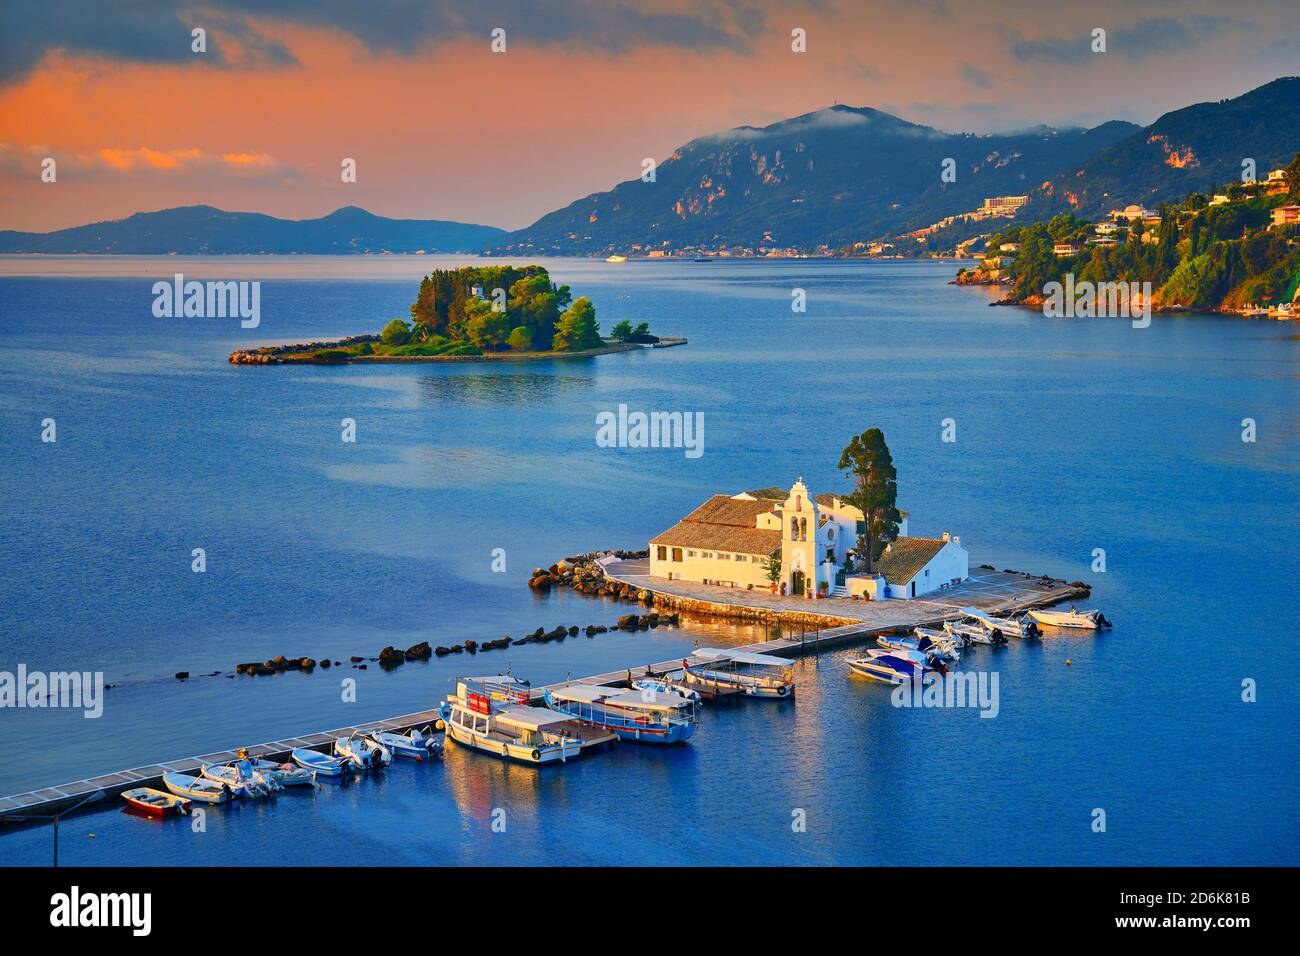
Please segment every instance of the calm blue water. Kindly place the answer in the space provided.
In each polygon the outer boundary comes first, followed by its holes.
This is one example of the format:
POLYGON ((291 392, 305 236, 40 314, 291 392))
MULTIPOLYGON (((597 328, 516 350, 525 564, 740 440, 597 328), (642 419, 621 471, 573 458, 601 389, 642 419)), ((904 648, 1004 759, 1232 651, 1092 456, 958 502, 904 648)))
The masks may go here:
MULTIPOLYGON (((697 624, 411 664, 389 673, 348 669, 264 678, 172 680, 282 653, 341 659, 425 640, 447 644, 567 624, 612 623, 620 607, 563 592, 537 597, 523 585, 531 568, 592 547, 639 547, 710 493, 805 480, 815 491, 849 488, 834 466, 849 435, 875 425, 887 433, 914 534, 960 533, 975 562, 1088 580, 1115 630, 973 653, 963 666, 999 672, 1002 712, 896 710, 885 688, 848 678, 842 650, 798 663, 799 701, 713 706, 692 745, 665 751, 623 745, 543 773, 450 749, 445 765, 401 766, 380 779, 211 814, 206 835, 105 810, 63 822, 63 863, 502 863, 1259 864, 1300 862, 1295 606, 1300 347, 1286 324, 1205 317, 1156 320, 1151 327, 986 308, 986 293, 945 285, 954 267, 937 263, 549 263, 555 277, 594 299, 604 329, 623 317, 691 338, 689 347, 583 361, 518 365, 235 368, 224 361, 234 346, 372 330, 406 310, 425 260, 259 260, 39 260, 46 271, 113 273, 0 279, 0 669, 101 670, 112 684, 101 720, 62 710, 0 710, 7 746, 0 758, 0 793, 429 707, 458 673, 504 668, 538 682, 667 659, 699 642, 758 640, 749 628, 697 624), (154 319, 150 284, 180 268, 190 277, 263 278, 261 328, 243 331, 233 319, 154 319), (617 407, 705 412, 705 454, 596 447, 594 416, 617 407), (808 290, 808 313, 790 314, 790 289, 808 290), (57 419, 57 444, 40 443, 43 418, 57 419), (357 443, 340 442, 342 418, 357 420, 357 443), (207 549, 207 573, 189 571, 194 547, 207 549), (957 443, 940 442, 942 419, 957 421, 957 443), (1240 441, 1244 417, 1258 422, 1258 442, 1240 441), (1258 681, 1258 703, 1241 702, 1245 677, 1258 681), (1091 573, 1092 549, 1106 549, 1107 572, 1091 573), (357 680, 357 702, 341 701, 342 678, 357 680), (506 549, 507 573, 492 573, 492 549, 506 549), (1093 808, 1106 810, 1107 833, 1091 832, 1093 808), (793 809, 806 811, 807 832, 791 832, 793 809), (506 810, 506 832, 491 831, 493 809, 506 810)), ((33 828, 0 835, 0 862, 46 863, 50 832, 33 828)), ((32 269, 30 260, 1 260, 0 275, 32 269)))

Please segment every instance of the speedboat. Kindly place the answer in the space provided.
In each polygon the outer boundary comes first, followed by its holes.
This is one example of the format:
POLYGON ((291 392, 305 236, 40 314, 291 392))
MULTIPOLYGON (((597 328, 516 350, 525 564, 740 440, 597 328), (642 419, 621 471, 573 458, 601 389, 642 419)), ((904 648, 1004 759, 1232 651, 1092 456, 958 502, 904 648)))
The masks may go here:
POLYGON ((272 781, 282 787, 297 786, 311 786, 315 784, 314 771, 295 766, 288 762, 278 764, 264 759, 258 759, 253 761, 254 770, 268 780, 272 781))
POLYGON ((926 680, 924 676, 927 671, 932 669, 922 655, 911 652, 902 652, 882 649, 869 651, 866 657, 847 661, 852 673, 880 682, 892 684, 903 684, 917 679, 926 680))
POLYGON ((254 770, 251 761, 247 759, 241 759, 226 765, 202 765, 201 772, 203 777, 226 784, 238 795, 256 798, 266 797, 283 788, 276 783, 254 770))
POLYGON ((551 710, 573 718, 584 724, 613 732, 621 739, 649 743, 672 743, 689 739, 695 732, 698 725, 695 702, 671 690, 614 688, 584 683, 572 683, 544 691, 544 701, 551 710))
POLYGON ((150 816, 159 818, 174 814, 186 814, 191 803, 190 799, 150 788, 135 788, 123 792, 122 796, 131 809, 150 816))
POLYGON ((176 772, 169 772, 162 775, 163 784, 171 793, 191 801, 212 804, 228 803, 235 797, 235 791, 226 783, 176 772))
POLYGON ((300 767, 315 774, 328 777, 338 777, 352 769, 352 763, 350 759, 344 759, 326 754, 309 748, 299 748, 291 751, 290 758, 300 767))
POLYGON ((496 675, 490 677, 458 678, 456 692, 448 697, 438 710, 446 728, 446 736, 458 744, 503 758, 534 765, 564 762, 580 754, 585 743, 578 732, 579 725, 571 718, 547 709, 530 706, 531 692, 529 684, 508 675, 496 675))
POLYGON ((1007 637, 1030 638, 1038 635, 1038 627, 1034 620, 1026 616, 1015 618, 996 617, 972 606, 961 609, 961 613, 990 629, 995 630, 1007 637))
POLYGON ((383 767, 392 762, 392 754, 387 748, 373 740, 356 732, 347 737, 335 739, 333 747, 334 755, 350 761, 354 769, 361 770, 383 767))
POLYGON ((954 663, 960 659, 960 652, 954 642, 945 635, 941 635, 937 640, 927 635, 916 637, 902 637, 886 635, 879 635, 876 642, 880 647, 888 650, 909 651, 918 651, 928 656, 936 657, 945 661, 954 663))
POLYGON ((702 702, 702 696, 696 691, 691 689, 681 682, 672 680, 666 677, 662 678, 647 678, 634 679, 630 683, 631 688, 635 690, 649 690, 659 692, 673 692, 696 703, 702 702))
POLYGON ((371 740, 394 755, 419 761, 441 756, 443 743, 442 737, 413 728, 404 734, 389 732, 375 732, 368 735, 371 740))
POLYGON ((951 635, 961 635, 968 643, 990 645, 1007 644, 1007 639, 1000 632, 981 623, 979 622, 944 622, 944 629, 951 635))
POLYGON ((1080 611, 1073 608, 1068 611, 1050 611, 1038 609, 1032 609, 1028 611, 1029 616, 1039 624, 1053 627, 1064 628, 1098 629, 1112 626, 1100 611, 1095 609, 1080 611))
POLYGON ((701 648, 694 651, 690 659, 683 659, 684 682, 704 696, 714 696, 735 694, 772 699, 789 699, 794 697, 795 687, 790 662, 785 658, 742 651, 711 648, 701 648))

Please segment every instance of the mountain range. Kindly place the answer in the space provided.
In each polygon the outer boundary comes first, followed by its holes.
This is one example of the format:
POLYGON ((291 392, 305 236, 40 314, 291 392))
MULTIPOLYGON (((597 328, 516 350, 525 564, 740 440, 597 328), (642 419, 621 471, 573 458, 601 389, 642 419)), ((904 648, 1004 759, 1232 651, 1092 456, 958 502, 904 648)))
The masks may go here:
POLYGON ((784 248, 812 249, 892 237, 980 207, 984 198, 1026 195, 1019 220, 1045 219, 1062 210, 1093 218, 1133 202, 1150 207, 1241 178, 1243 159, 1254 159, 1257 176, 1287 163, 1300 148, 1300 77, 1283 77, 1233 99, 1197 104, 1165 114, 1147 127, 1115 120, 1090 129, 1041 127, 1005 134, 948 133, 870 108, 837 105, 762 127, 745 126, 690 141, 656 166, 652 182, 638 178, 581 198, 518 231, 448 221, 390 219, 348 206, 321 218, 295 221, 198 205, 164 210, 47 233, 0 231, 0 253, 233 254, 305 254, 487 252, 499 255, 600 255, 657 249, 784 248))
POLYGON ((356 206, 343 207, 319 219, 289 220, 256 213, 224 211, 211 206, 199 205, 135 214, 129 217, 44 233, 0 231, 0 253, 201 254, 340 254, 442 252, 479 252, 506 236, 505 229, 449 221, 394 219, 378 216, 356 206))
POLYGON ((1068 209, 1082 215, 1101 215, 1118 206, 1182 199, 1188 192, 1238 179, 1246 156, 1255 159, 1259 177, 1288 161, 1300 147, 1300 78, 1287 76, 1231 100, 1193 105, 1164 115, 1147 127, 1113 120, 1091 129, 1037 128, 1019 133, 982 135, 946 133, 872 109, 836 106, 760 128, 743 127, 688 142, 657 166, 653 183, 635 179, 576 201, 505 238, 496 253, 598 254, 632 249, 739 246, 812 248, 893 236, 978 207, 984 198, 1011 195, 1030 197, 1020 217, 1039 218, 1068 209), (945 160, 955 161, 955 180, 946 183, 941 176, 945 160))

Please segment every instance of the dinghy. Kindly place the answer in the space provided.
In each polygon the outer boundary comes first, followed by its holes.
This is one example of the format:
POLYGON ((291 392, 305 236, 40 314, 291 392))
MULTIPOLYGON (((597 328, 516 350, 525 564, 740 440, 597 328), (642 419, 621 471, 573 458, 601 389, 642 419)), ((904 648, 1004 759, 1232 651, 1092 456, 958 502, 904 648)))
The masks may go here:
POLYGON ((616 688, 584 683, 572 683, 544 691, 544 701, 551 710, 573 718, 586 725, 610 731, 622 739, 638 742, 666 744, 687 740, 694 734, 698 724, 695 702, 671 690, 636 689, 616 688))
POLYGON ((735 694, 771 699, 790 699, 794 697, 795 687, 790 661, 784 658, 735 650, 712 648, 700 648, 693 652, 690 659, 682 660, 685 683, 706 697, 735 694))
POLYGON ((282 788, 253 769, 251 761, 243 758, 226 765, 204 765, 201 769, 202 777, 227 784, 237 795, 255 798, 261 798, 269 796, 282 788))
POLYGON ((1070 611, 1052 611, 1037 609, 1031 609, 1028 613, 1030 617, 1039 624, 1053 627, 1062 628, 1098 629, 1112 626, 1100 611, 1095 609, 1080 611, 1071 607, 1070 611))
POLYGON ((351 761, 332 756, 309 748, 299 748, 292 751, 290 755, 293 762, 303 769, 325 777, 338 777, 352 769, 351 761))
POLYGON ((131 809, 153 817, 163 817, 174 814, 186 814, 191 803, 189 799, 150 788, 138 788, 125 791, 121 795, 131 809))
POLYGON ((393 759, 390 751, 382 745, 354 731, 348 738, 337 738, 334 742, 334 755, 350 761, 355 769, 360 770, 380 768, 389 764, 393 759))
POLYGON ((419 761, 442 756, 443 739, 428 732, 428 727, 423 731, 413 728, 404 734, 389 732, 375 732, 368 735, 371 740, 394 755, 419 761))
POLYGON ((225 783, 175 772, 169 772, 162 775, 163 784, 171 793, 191 801, 212 804, 228 803, 234 798, 235 792, 225 783))
POLYGON ((1025 616, 1014 618, 995 617, 974 607, 967 607, 960 610, 963 614, 990 629, 995 630, 1008 637, 1029 638, 1037 636, 1039 632, 1037 625, 1032 618, 1025 616))
POLYGON ((449 696, 439 709, 446 728, 446 735, 458 744, 506 759, 534 765, 563 762, 580 754, 585 743, 578 733, 579 724, 570 718, 546 709, 530 706, 531 694, 529 684, 508 675, 458 679, 456 693, 449 696))

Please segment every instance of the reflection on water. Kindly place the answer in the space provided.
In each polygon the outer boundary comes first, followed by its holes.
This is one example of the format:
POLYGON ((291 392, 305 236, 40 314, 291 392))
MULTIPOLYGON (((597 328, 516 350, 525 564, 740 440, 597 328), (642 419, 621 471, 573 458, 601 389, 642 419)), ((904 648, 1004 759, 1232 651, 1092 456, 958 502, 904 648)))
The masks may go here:
POLYGON ((468 372, 463 374, 423 375, 419 378, 420 394, 435 404, 487 405, 492 407, 520 405, 538 407, 590 390, 595 371, 590 364, 547 362, 546 366, 553 371, 536 371, 531 369, 506 372, 468 372), (589 375, 572 374, 574 366, 589 370, 589 375))

